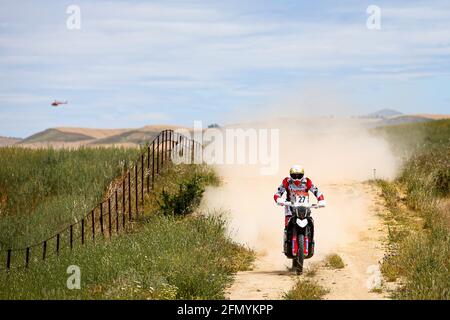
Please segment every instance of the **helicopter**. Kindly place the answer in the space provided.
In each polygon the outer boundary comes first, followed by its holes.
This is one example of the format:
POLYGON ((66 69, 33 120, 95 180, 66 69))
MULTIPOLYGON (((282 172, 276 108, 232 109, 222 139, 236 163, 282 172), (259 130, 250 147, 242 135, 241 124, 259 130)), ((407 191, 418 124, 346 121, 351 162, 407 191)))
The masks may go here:
POLYGON ((68 104, 68 101, 59 101, 55 100, 50 104, 54 107, 58 107, 60 105, 64 104, 68 104))

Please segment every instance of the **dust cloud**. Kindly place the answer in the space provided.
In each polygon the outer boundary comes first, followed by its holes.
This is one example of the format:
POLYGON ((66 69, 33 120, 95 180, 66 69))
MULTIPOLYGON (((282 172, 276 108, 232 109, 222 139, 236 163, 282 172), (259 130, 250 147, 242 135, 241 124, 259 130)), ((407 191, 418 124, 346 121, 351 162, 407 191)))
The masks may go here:
MULTIPOLYGON (((273 262, 274 267, 281 268, 289 262, 282 253, 282 242, 284 222, 283 208, 275 205, 273 196, 282 180, 288 175, 291 164, 302 164, 305 169, 305 175, 309 177, 324 195, 327 202, 327 208, 312 211, 316 228, 316 257, 330 252, 342 244, 357 240, 358 233, 365 228, 369 209, 372 200, 367 190, 361 182, 373 177, 375 168, 377 177, 393 178, 399 163, 391 153, 387 142, 380 138, 372 135, 364 122, 359 119, 326 117, 302 117, 300 118, 282 118, 268 121, 263 119, 253 122, 240 123, 228 127, 253 128, 276 128, 280 129, 279 167, 276 174, 268 176, 261 175, 258 165, 218 165, 217 169, 223 180, 222 187, 206 189, 203 206, 207 209, 222 209, 228 212, 230 234, 237 241, 247 245, 256 250, 260 255, 273 262)), ((316 201, 311 193, 311 203, 316 201)))

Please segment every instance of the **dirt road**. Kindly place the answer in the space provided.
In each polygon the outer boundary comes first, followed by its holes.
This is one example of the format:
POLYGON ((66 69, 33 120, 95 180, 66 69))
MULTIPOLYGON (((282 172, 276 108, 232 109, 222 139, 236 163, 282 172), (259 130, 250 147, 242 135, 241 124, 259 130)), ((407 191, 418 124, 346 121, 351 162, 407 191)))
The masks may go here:
MULTIPOLYGON (((378 214, 383 210, 383 206, 375 188, 366 183, 348 181, 344 183, 324 185, 323 190, 327 194, 328 208, 313 212, 316 228, 316 254, 312 259, 305 261, 305 269, 314 268, 318 271, 313 279, 330 291, 324 298, 329 299, 386 299, 386 293, 377 293, 373 289, 380 286, 379 262, 383 256, 383 245, 386 234, 378 214), (338 253, 344 261, 345 267, 339 270, 332 270, 324 266, 323 260, 328 253, 338 253)), ((227 299, 281 299, 284 293, 292 287, 297 277, 288 270, 290 263, 281 252, 282 248, 282 225, 278 223, 264 224, 261 233, 257 234, 257 241, 252 243, 258 254, 254 270, 238 273, 233 284, 227 291, 227 299)), ((276 212, 278 220, 282 220, 282 212, 276 212)), ((254 234, 247 227, 246 233, 254 234)))
MULTIPOLYGON (((320 266, 314 279, 328 289, 330 293, 324 298, 335 299, 378 299, 384 296, 371 291, 371 287, 379 280, 378 263, 383 255, 382 240, 385 236, 383 227, 377 213, 382 208, 377 197, 377 190, 365 183, 376 171, 377 177, 390 178, 395 176, 398 159, 392 155, 388 144, 382 138, 374 136, 356 120, 317 119, 313 121, 272 123, 259 124, 261 127, 280 128, 279 147, 273 146, 276 172, 264 175, 260 169, 263 165, 220 164, 217 169, 224 181, 221 187, 207 190, 204 202, 208 208, 222 208, 229 212, 230 232, 235 241, 250 246, 259 254, 253 271, 238 273, 226 297, 232 299, 277 299, 290 289, 296 278, 286 271, 291 262, 281 253, 284 223, 284 209, 274 204, 273 196, 284 177, 288 176, 290 165, 299 163, 305 167, 305 173, 325 196, 328 204, 326 208, 312 211, 316 227, 316 255, 305 262, 306 269, 315 263, 320 266), (341 255, 346 265, 341 271, 329 270, 320 265, 322 260, 331 252, 341 255)), ((250 154, 251 148, 244 144, 250 154)))

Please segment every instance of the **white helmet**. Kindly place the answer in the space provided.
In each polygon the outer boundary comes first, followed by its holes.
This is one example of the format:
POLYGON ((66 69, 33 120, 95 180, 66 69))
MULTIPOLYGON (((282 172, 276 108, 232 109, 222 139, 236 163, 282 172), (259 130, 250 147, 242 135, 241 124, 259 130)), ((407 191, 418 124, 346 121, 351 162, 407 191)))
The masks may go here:
POLYGON ((295 180, 300 180, 303 178, 304 174, 304 168, 300 165, 292 165, 292 166, 290 169, 290 177, 295 180))

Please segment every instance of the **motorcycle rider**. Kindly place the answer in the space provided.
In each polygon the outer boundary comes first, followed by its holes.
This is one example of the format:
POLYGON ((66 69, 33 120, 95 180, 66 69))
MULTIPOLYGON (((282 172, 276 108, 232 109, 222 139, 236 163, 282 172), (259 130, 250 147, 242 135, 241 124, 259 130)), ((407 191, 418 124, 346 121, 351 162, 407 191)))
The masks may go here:
MULTIPOLYGON (((318 207, 326 207, 326 202, 323 195, 310 179, 304 175, 304 168, 300 165, 293 165, 290 169, 290 176, 283 179, 283 180, 274 196, 274 199, 277 204, 281 206, 285 205, 285 201, 282 197, 286 192, 286 201, 295 202, 295 196, 299 194, 308 194, 310 190, 318 201, 318 207)), ((290 211, 289 207, 285 206, 285 219, 284 240, 284 251, 287 255, 289 251, 289 244, 287 230, 288 223, 292 215, 290 211)), ((312 217, 309 218, 311 225, 311 240, 312 248, 314 248, 314 223, 312 217)))

